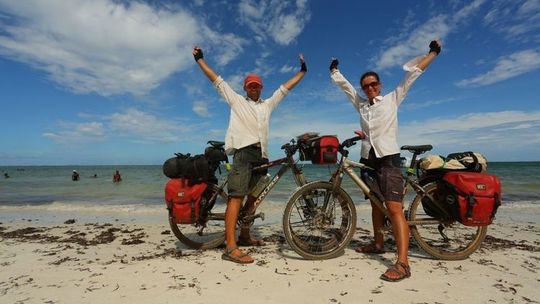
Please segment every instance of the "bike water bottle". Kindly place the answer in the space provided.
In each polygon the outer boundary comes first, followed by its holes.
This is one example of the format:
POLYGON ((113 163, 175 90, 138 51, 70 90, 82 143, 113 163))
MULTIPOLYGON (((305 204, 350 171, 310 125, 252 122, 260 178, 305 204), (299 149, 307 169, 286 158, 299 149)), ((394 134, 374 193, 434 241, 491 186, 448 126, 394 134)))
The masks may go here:
POLYGON ((250 195, 256 197, 258 197, 263 190, 270 181, 271 175, 269 174, 264 175, 266 176, 261 177, 257 183, 252 189, 250 195))

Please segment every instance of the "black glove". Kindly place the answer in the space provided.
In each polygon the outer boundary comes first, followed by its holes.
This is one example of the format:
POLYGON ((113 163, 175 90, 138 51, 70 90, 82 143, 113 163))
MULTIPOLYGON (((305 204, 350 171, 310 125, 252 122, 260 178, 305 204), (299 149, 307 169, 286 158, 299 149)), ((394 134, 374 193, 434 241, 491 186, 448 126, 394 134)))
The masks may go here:
POLYGON ((429 47, 430 48, 429 53, 434 52, 438 55, 441 51, 441 47, 435 40, 430 42, 429 47))
POLYGON ((203 53, 202 49, 198 48, 196 48, 196 53, 194 54, 194 58, 196 62, 200 59, 203 59, 203 53))
POLYGON ((307 67, 305 61, 302 61, 301 63, 301 67, 300 71, 305 72, 307 72, 307 67))
POLYGON ((331 62, 330 67, 329 66, 330 71, 331 71, 338 68, 339 61, 337 59, 333 59, 331 62))

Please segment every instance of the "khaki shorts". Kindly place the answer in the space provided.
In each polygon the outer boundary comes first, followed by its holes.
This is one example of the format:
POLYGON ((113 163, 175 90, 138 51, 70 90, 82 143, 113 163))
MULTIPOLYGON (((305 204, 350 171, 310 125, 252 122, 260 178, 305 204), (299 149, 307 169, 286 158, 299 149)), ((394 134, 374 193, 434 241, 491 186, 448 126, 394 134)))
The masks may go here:
POLYGON ((260 178, 264 176, 267 172, 252 172, 252 168, 267 162, 267 160, 262 158, 261 148, 252 145, 235 151, 233 158, 233 164, 228 176, 228 196, 245 196, 249 194, 260 178))
POLYGON ((403 202, 404 182, 401 172, 401 161, 400 154, 389 155, 381 158, 376 158, 373 148, 371 149, 369 155, 369 159, 362 158, 361 162, 374 169, 374 171, 362 172, 362 174, 369 174, 374 177, 379 188, 379 194, 383 197, 385 201, 394 201, 403 202))

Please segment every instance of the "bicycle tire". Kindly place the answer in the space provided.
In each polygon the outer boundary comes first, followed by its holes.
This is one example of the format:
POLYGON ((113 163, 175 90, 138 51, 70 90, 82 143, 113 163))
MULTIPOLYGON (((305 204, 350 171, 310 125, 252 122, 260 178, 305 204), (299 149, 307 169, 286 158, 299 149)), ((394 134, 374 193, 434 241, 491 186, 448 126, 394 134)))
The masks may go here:
POLYGON ((304 185, 292 194, 285 208, 282 221, 285 238, 290 247, 298 254, 306 259, 317 260, 332 258, 341 254, 352 238, 356 229, 356 209, 351 198, 341 187, 333 191, 333 186, 330 182, 319 181, 304 185), (324 197, 328 198, 330 208, 323 209, 324 197), (310 208, 308 204, 308 199, 314 206, 310 208))
POLYGON ((411 233, 418 246, 429 255, 442 260, 462 260, 468 257, 479 248, 486 236, 487 226, 472 227, 463 225, 457 221, 443 220, 439 220, 428 215, 426 213, 422 207, 422 199, 429 199, 428 196, 436 199, 437 195, 437 182, 432 182, 424 186, 425 193, 416 195, 407 212, 408 220, 412 221, 427 220, 431 221, 436 220, 438 224, 412 225, 410 228, 411 233))
POLYGON ((205 203, 214 203, 213 207, 205 218, 200 220, 197 224, 178 224, 174 222, 170 214, 169 216, 169 222, 171 229, 174 234, 182 243, 191 248, 196 249, 209 249, 216 248, 225 242, 225 232, 224 217, 228 196, 222 189, 213 184, 209 184, 203 195, 203 200, 212 197, 214 193, 218 192, 213 202, 202 202, 205 203))

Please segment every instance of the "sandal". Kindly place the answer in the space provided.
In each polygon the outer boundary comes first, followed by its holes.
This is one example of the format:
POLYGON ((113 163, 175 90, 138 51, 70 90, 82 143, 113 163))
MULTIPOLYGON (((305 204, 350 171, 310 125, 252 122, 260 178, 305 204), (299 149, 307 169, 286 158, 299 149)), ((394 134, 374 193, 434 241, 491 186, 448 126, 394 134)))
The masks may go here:
POLYGON ((235 247, 231 249, 226 249, 224 253, 222 255, 222 259, 236 263, 242 264, 246 264, 253 263, 254 261, 250 256, 240 251, 239 248, 235 247), (237 250, 241 252, 240 255, 236 256, 231 255, 233 254, 231 253, 237 250), (249 260, 242 259, 246 257, 250 258, 249 259, 249 260))
POLYGON ((370 254, 383 254, 387 252, 383 249, 379 249, 375 244, 376 243, 371 243, 371 244, 364 246, 359 247, 354 250, 359 253, 370 254))
POLYGON ((391 282, 397 282, 402 280, 411 276, 410 267, 410 266, 404 263, 398 261, 398 262, 390 267, 389 267, 385 273, 380 276, 380 279, 391 282), (393 277, 388 275, 390 273, 396 274, 398 275, 397 277, 393 277), (403 268, 402 269, 401 271, 399 267, 403 268))
POLYGON ((266 243, 262 240, 258 239, 246 238, 240 237, 237 241, 237 245, 240 246, 255 246, 257 247, 266 245, 264 244, 266 243))

